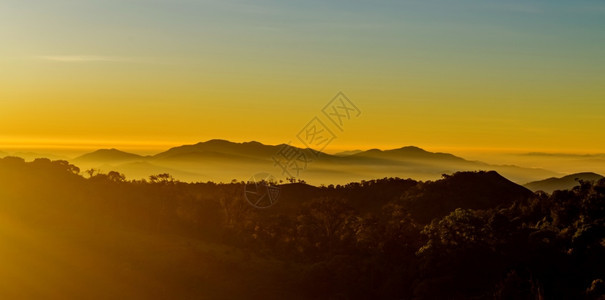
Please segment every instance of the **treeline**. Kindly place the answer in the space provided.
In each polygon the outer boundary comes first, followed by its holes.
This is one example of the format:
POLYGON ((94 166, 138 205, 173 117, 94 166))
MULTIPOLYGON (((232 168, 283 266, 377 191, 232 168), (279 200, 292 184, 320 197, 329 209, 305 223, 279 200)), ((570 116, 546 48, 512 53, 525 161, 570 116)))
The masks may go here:
POLYGON ((33 224, 59 229, 77 226, 89 228, 91 233, 110 227, 120 229, 135 228, 158 235, 175 234, 216 241, 262 258, 283 263, 284 270, 294 274, 293 292, 308 298, 335 299, 605 299, 605 179, 595 183, 581 182, 573 190, 557 191, 552 194, 532 193, 493 172, 460 172, 433 182, 420 182, 409 179, 388 178, 336 186, 313 187, 300 182, 281 185, 279 202, 270 208, 258 209, 248 204, 244 197, 244 182, 220 183, 185 183, 176 181, 167 174, 154 175, 148 180, 128 180, 117 172, 99 173, 92 170, 83 172, 67 162, 42 159, 26 162, 18 158, 8 157, 0 160, 0 185, 1 213, 15 215, 33 224))

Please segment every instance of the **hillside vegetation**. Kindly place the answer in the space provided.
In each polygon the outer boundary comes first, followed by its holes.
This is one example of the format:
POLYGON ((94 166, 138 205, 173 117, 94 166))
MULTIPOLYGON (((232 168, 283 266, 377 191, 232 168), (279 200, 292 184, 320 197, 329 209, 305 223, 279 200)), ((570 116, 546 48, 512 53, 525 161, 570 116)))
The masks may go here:
POLYGON ((34 298, 45 299, 106 299, 110 298, 147 299, 475 299, 599 299, 605 296, 605 181, 583 182, 571 190, 556 191, 551 194, 533 193, 494 172, 462 172, 444 176, 441 180, 423 182, 407 179, 391 178, 317 187, 298 182, 280 185, 280 199, 274 206, 262 210, 251 206, 244 197, 244 182, 220 183, 182 183, 165 174, 152 175, 148 180, 128 180, 118 172, 101 173, 85 172, 67 162, 42 159, 28 162, 12 156, 0 160, 0 255, 3 261, 0 277, 0 297, 4 299, 34 298))

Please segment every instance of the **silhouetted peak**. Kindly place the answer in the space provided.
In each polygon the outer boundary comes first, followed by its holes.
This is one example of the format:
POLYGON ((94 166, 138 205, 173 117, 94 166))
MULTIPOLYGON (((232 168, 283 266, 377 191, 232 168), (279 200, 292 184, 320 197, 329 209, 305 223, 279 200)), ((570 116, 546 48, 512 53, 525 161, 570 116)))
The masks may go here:
POLYGON ((415 216, 416 220, 422 223, 426 223, 435 218, 438 218, 446 215, 457 208, 474 209, 485 209, 509 206, 513 201, 525 200, 533 197, 533 193, 529 190, 508 180, 495 171, 479 171, 477 172, 458 172, 451 175, 444 175, 443 179, 426 182, 418 186, 418 191, 412 196, 406 199, 409 208, 415 216))
POLYGON ((399 150, 413 152, 419 152, 426 153, 427 151, 419 147, 413 146, 406 146, 393 150, 399 150))
MULTIPOLYGON (((189 146, 235 146, 233 147, 242 146, 262 146, 271 147, 270 145, 266 145, 256 141, 242 142, 240 143, 222 139, 212 139, 204 142, 200 142, 194 145, 190 145, 189 146)), ((189 145, 184 145, 182 146, 179 147, 188 146, 189 145)))
POLYGON ((347 151, 343 151, 332 154, 335 156, 340 156, 344 157, 345 156, 349 156, 357 154, 363 152, 362 150, 351 150, 347 151))
POLYGON ((387 150, 371 149, 354 155, 361 156, 368 156, 376 158, 382 158, 392 160, 408 160, 412 159, 431 160, 448 160, 465 161, 461 158, 448 153, 432 152, 427 151, 421 148, 414 146, 407 146, 399 148, 387 150))
POLYGON ((262 146, 263 146, 265 145, 261 143, 256 141, 251 141, 249 142, 244 142, 241 144, 247 145, 262 146))
POLYGON ((114 160, 126 160, 137 159, 142 158, 142 156, 135 154, 122 151, 114 148, 108 149, 100 149, 80 156, 74 159, 77 160, 93 160, 97 161, 114 160))
POLYGON ((571 189, 579 184, 579 180, 586 181, 595 181, 599 180, 603 178, 603 176, 599 174, 591 172, 581 172, 564 176, 559 178, 557 177, 553 177, 542 180, 536 181, 531 182, 524 185, 527 188, 533 191, 543 191, 549 193, 551 193, 556 190, 564 190, 571 189))
POLYGON ((131 154, 124 151, 119 150, 115 148, 111 148, 107 149, 99 149, 90 153, 91 154, 131 154))
POLYGON ((599 174, 592 172, 579 172, 581 173, 576 173, 565 176, 562 178, 572 178, 576 179, 576 178, 580 179, 585 178, 591 178, 589 177, 596 178, 603 178, 603 176, 599 174))
POLYGON ((227 140, 221 139, 211 139, 209 140, 204 142, 200 142, 194 145, 226 145, 237 144, 235 143, 227 140))
POLYGON ((388 150, 383 151, 383 152, 390 153, 395 153, 405 155, 411 155, 418 156, 423 155, 421 156, 435 154, 439 154, 441 153, 436 153, 430 152, 418 147, 414 146, 406 146, 400 148, 388 150))
POLYGON ((220 156, 224 158, 255 158, 265 159, 276 153, 279 146, 264 145, 264 144, 254 141, 238 143, 220 139, 213 139, 205 142, 201 142, 191 145, 184 145, 172 148, 164 152, 154 155, 154 158, 160 158, 164 159, 168 158, 175 159, 199 159, 220 156))

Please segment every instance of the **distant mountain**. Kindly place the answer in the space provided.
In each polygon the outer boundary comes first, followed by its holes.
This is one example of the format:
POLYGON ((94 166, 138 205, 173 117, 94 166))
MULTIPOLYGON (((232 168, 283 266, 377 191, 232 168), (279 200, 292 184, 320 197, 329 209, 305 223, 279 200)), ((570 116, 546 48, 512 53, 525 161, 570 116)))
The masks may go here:
POLYGON ((73 160, 75 162, 93 162, 114 163, 140 160, 146 157, 139 155, 118 150, 113 148, 111 149, 102 149, 89 153, 83 155, 78 157, 73 160))
MULTIPOLYGON (((185 145, 172 148, 164 152, 154 155, 152 159, 176 159, 181 157, 190 158, 220 157, 231 158, 257 158, 269 160, 279 152, 286 145, 265 145, 261 143, 253 141, 251 142, 237 143, 224 140, 214 139, 206 142, 202 142, 192 145, 185 145)), ((318 160, 322 160, 342 162, 369 161, 364 158, 372 158, 374 162, 383 161, 412 161, 416 160, 435 161, 446 161, 469 162, 451 154, 429 152, 420 148, 412 146, 408 146, 397 149, 389 150, 384 150, 375 149, 364 151, 359 150, 346 152, 340 152, 349 155, 336 154, 332 155, 325 153, 321 153, 318 160)), ((304 151, 308 150, 292 146, 295 150, 304 151)))
POLYGON ((313 184, 342 184, 348 182, 388 177, 413 178, 419 180, 434 180, 440 178, 442 174, 450 174, 460 171, 485 171, 494 170, 516 182, 523 182, 560 175, 546 170, 506 165, 502 166, 467 160, 449 153, 431 152, 412 145, 396 149, 386 150, 375 149, 364 151, 354 151, 334 155, 323 153, 317 156, 308 149, 293 147, 289 150, 306 155, 307 161, 303 159, 296 161, 296 167, 301 171, 287 170, 275 160, 282 159, 290 154, 279 152, 284 150, 286 145, 265 145, 256 141, 239 143, 215 139, 195 144, 178 146, 152 156, 142 156, 113 149, 104 149, 80 156, 73 161, 82 168, 99 168, 102 164, 103 170, 113 167, 119 167, 129 178, 138 177, 144 173, 144 168, 149 166, 148 175, 170 169, 174 171, 176 178, 189 181, 196 181, 196 174, 204 174, 204 179, 211 178, 216 181, 228 182, 234 179, 243 180, 258 172, 269 172, 282 179, 291 176, 299 177, 313 184), (139 164, 123 165, 132 162, 145 162, 148 164, 139 164), (188 174, 180 178, 177 174, 188 174))
POLYGON ((387 174, 390 176, 403 176, 396 173, 403 174, 415 174, 413 178, 422 180, 438 178, 442 174, 451 174, 458 171, 485 171, 494 170, 508 178, 516 182, 526 182, 532 178, 538 178, 558 175, 558 174, 548 170, 533 168, 527 168, 511 165, 493 165, 478 161, 472 161, 447 153, 427 151, 421 148, 413 146, 408 146, 390 150, 384 150, 374 149, 358 153, 347 157, 343 157, 348 163, 357 164, 390 166, 388 168, 394 171, 387 174))
POLYGON ((348 151, 344 151, 333 154, 335 156, 349 156, 357 154, 363 152, 362 150, 352 150, 348 151))
POLYGON ((26 152, 14 152, 10 153, 8 152, 0 151, 0 157, 12 156, 19 157, 20 157, 27 161, 31 161, 37 158, 47 158, 53 160, 67 160, 68 158, 64 156, 51 154, 49 153, 26 152))
POLYGON ((14 156, 20 157, 28 161, 33 160, 37 158, 47 158, 53 160, 67 160, 68 158, 64 156, 50 154, 48 153, 25 152, 24 152, 16 152, 11 154, 14 156))
POLYGON ((179 159, 183 157, 188 158, 201 158, 217 156, 225 158, 260 158, 269 159, 278 152, 283 145, 269 146, 254 141, 250 142, 238 143, 218 139, 214 139, 206 142, 202 142, 192 145, 185 145, 172 148, 164 152, 154 155, 152 159, 179 159))
POLYGON ((370 157, 386 159, 401 160, 420 160, 443 161, 469 162, 464 159, 447 153, 435 152, 430 152, 415 146, 407 146, 401 148, 389 150, 385 150, 373 149, 355 154, 352 156, 361 157, 370 157))
POLYGON ((596 181, 604 178, 603 176, 595 173, 587 172, 582 173, 577 173, 569 175, 559 178, 554 177, 543 180, 531 182, 524 185, 527 188, 533 191, 538 191, 540 190, 549 193, 551 193, 556 190, 564 190, 571 189, 579 184, 578 180, 591 181, 596 181))

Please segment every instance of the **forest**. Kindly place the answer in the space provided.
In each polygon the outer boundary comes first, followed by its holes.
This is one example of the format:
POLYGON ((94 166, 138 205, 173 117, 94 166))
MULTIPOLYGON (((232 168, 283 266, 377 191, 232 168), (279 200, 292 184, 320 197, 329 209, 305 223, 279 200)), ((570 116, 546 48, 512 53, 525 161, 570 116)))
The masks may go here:
POLYGON ((534 193, 492 171, 458 172, 434 181, 388 178, 356 182, 343 185, 312 186, 300 181, 277 183, 280 193, 278 203, 262 210, 249 204, 245 197, 246 181, 190 183, 175 180, 168 174, 157 174, 146 180, 129 180, 118 172, 101 173, 95 170, 82 170, 66 161, 39 159, 29 162, 17 157, 0 158, 0 269, 0 297, 4 299, 31 298, 57 299, 74 298, 98 299, 117 298, 148 299, 537 299, 605 299, 605 179, 595 182, 579 181, 574 189, 534 193))

